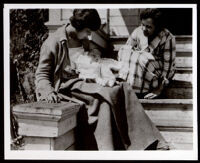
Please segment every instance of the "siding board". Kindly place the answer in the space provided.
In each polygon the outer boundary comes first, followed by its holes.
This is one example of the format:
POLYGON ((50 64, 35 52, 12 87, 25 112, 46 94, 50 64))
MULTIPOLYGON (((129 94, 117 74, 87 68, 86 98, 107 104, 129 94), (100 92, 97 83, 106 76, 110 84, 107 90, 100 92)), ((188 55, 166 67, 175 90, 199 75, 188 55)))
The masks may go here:
POLYGON ((136 16, 120 16, 114 17, 110 16, 110 26, 126 26, 124 27, 129 26, 138 25, 139 21, 138 23, 138 17, 136 16))
POLYGON ((139 13, 139 9, 110 9, 110 15, 113 16, 130 15, 138 15, 139 13))

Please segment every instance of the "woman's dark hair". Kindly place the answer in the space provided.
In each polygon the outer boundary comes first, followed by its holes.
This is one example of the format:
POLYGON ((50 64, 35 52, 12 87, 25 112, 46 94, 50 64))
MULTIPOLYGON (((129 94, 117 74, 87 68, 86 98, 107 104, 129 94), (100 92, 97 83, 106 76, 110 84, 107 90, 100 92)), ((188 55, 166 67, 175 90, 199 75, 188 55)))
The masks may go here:
POLYGON ((79 31, 85 28, 89 28, 90 30, 95 31, 99 29, 101 24, 101 20, 98 13, 96 9, 74 9, 73 14, 73 15, 70 19, 70 21, 73 27, 78 31, 79 31))
POLYGON ((162 14, 160 10, 155 8, 148 8, 144 10, 143 10, 140 15, 140 20, 151 18, 152 18, 153 22, 157 29, 158 28, 162 28, 163 23, 162 22, 162 14))

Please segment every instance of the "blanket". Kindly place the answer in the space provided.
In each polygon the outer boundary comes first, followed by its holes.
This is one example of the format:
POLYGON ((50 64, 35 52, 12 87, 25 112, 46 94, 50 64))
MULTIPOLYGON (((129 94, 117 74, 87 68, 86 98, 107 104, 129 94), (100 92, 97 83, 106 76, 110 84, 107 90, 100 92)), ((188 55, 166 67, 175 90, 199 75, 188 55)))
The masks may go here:
POLYGON ((121 83, 112 87, 103 87, 97 84, 93 83, 88 83, 80 79, 73 79, 61 84, 59 92, 63 100, 65 100, 65 96, 73 99, 77 102, 81 104, 81 109, 78 115, 77 138, 76 136, 77 147, 78 149, 97 150, 141 150, 148 149, 153 143, 155 149, 159 149, 168 148, 169 146, 153 123, 145 113, 143 108, 135 94, 132 88, 126 83, 121 83))

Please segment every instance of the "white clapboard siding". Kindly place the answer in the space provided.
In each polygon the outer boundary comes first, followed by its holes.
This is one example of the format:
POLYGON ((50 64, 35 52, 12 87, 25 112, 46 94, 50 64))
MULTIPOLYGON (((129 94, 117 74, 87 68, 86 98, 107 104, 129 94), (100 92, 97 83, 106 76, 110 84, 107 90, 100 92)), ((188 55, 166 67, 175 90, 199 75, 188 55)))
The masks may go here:
POLYGON ((73 14, 73 9, 61 9, 60 13, 61 11, 61 20, 68 20, 73 14))
MULTIPOLYGON (((60 9, 61 15, 61 20, 69 20, 69 19, 73 14, 73 9, 60 9)), ((97 10, 101 19, 102 23, 105 22, 103 23, 107 22, 107 10, 105 9, 99 9, 97 10)))
MULTIPOLYGON (((49 33, 53 33, 58 28, 65 24, 67 24, 69 22, 69 18, 73 15, 73 9, 49 9, 49 21, 44 24, 48 27, 49 31, 49 33)), ((101 19, 101 23, 103 24, 107 24, 107 9, 97 9, 97 10, 99 14, 101 19)))
POLYGON ((138 25, 138 16, 126 16, 122 17, 110 17, 110 26, 127 26, 138 25))
POLYGON ((123 26, 110 26, 110 34, 113 35, 129 35, 129 28, 135 29, 136 27, 137 26, 132 26, 128 28, 123 26))
POLYGON ((139 9, 110 9, 109 12, 109 23, 110 33, 111 37, 113 35, 121 36, 122 35, 130 35, 133 30, 138 26, 140 21, 138 16, 139 14, 139 9))
POLYGON ((128 16, 137 15, 139 14, 139 9, 111 9, 109 10, 110 14, 110 17, 116 17, 124 15, 128 16))

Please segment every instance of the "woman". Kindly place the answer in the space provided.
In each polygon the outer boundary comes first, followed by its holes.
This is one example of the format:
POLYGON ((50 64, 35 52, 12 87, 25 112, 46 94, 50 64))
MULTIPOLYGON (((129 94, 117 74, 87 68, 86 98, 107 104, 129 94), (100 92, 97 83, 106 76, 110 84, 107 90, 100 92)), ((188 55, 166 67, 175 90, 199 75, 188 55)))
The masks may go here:
POLYGON ((141 22, 141 26, 137 27, 132 33, 128 39, 126 43, 119 52, 119 60, 123 61, 124 65, 120 73, 120 77, 127 81, 133 88, 137 93, 141 93, 145 95, 144 98, 154 98, 159 96, 165 87, 173 77, 175 72, 175 66, 176 48, 175 37, 167 29, 163 27, 163 23, 160 21, 163 21, 160 10, 153 8, 148 8, 141 12, 140 16, 141 22))
MULTIPOLYGON (((76 144, 77 149, 106 150, 120 150, 124 149, 129 150, 141 150, 154 148, 155 149, 168 147, 168 146, 156 127, 150 120, 145 113, 134 92, 127 83, 121 83, 111 88, 109 87, 103 87, 95 83, 89 83, 77 78, 77 74, 74 68, 74 58, 76 58, 77 51, 79 52, 83 50, 82 46, 87 37, 91 32, 99 29, 101 22, 98 13, 95 9, 75 9, 68 25, 62 27, 48 37, 42 46, 40 56, 39 66, 36 72, 36 92, 38 100, 45 100, 48 102, 57 102, 70 99, 81 104, 81 108, 77 118, 78 120, 76 144)), ((90 49, 91 53, 95 51, 94 49, 90 49)))

